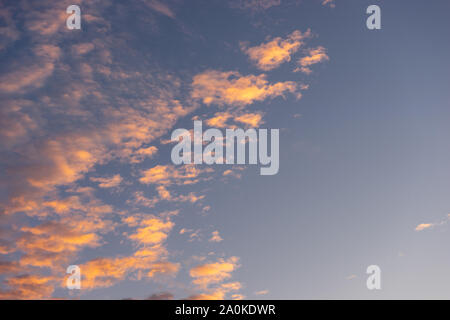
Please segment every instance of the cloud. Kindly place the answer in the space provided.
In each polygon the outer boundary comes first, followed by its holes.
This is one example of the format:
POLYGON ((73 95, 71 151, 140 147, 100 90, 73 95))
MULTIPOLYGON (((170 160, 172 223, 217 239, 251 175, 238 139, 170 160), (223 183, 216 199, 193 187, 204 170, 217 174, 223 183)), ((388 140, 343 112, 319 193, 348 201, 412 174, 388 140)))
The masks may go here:
POLYGON ((27 112, 32 105, 31 101, 23 99, 13 99, 7 100, 5 99, 2 103, 2 107, 0 110, 0 138, 4 146, 9 148, 27 138, 29 134, 38 128, 39 124, 39 117, 27 112))
POLYGON ((243 114, 236 117, 235 120, 236 121, 244 124, 250 127, 258 128, 261 124, 263 124, 262 118, 262 114, 260 113, 246 113, 248 114, 243 114))
POLYGON ((227 72, 222 72, 214 70, 208 70, 193 77, 193 85, 192 98, 201 100, 204 104, 208 105, 215 104, 221 106, 227 105, 236 106, 243 106, 251 104, 258 101, 262 101, 268 98, 274 98, 280 96, 284 97, 285 92, 289 92, 295 95, 297 88, 297 84, 292 81, 269 83, 265 74, 243 76, 238 72, 231 71, 227 72))
POLYGON ((47 276, 28 274, 17 276, 8 278, 5 282, 5 286, 11 288, 8 290, 0 289, 0 299, 41 299, 50 297, 54 290, 53 285, 49 284, 55 279, 47 276))
POLYGON ((303 40, 311 36, 310 29, 304 33, 298 30, 293 31, 285 40, 280 37, 277 37, 270 41, 254 47, 247 47, 244 43, 241 47, 242 51, 246 53, 254 64, 260 69, 264 71, 268 71, 277 68, 283 63, 291 61, 291 55, 298 51, 298 50, 303 44, 303 40))
POLYGON ((336 0, 322 0, 322 5, 327 6, 327 5, 333 8, 335 7, 335 3, 334 1, 336 0))
MULTIPOLYGON (((6 97, 0 111, 0 140, 3 171, 0 175, 2 196, 0 220, 1 226, 0 252, 10 260, 0 261, 0 273, 4 274, 0 298, 51 298, 56 287, 64 286, 65 267, 78 261, 82 272, 82 291, 115 285, 118 281, 156 279, 177 274, 181 267, 181 263, 169 261, 172 256, 166 243, 176 223, 172 218, 184 204, 196 203, 206 211, 211 207, 202 205, 203 194, 191 191, 184 194, 176 189, 212 179, 213 169, 193 166, 175 167, 160 162, 155 144, 162 140, 178 122, 201 106, 201 102, 209 106, 216 104, 228 117, 223 123, 255 127, 262 123, 263 111, 242 111, 244 106, 289 94, 299 98, 302 87, 293 81, 269 82, 266 75, 243 75, 237 71, 227 72, 209 70, 195 75, 163 68, 153 53, 142 49, 142 41, 133 30, 137 27, 153 27, 155 23, 153 11, 173 19, 175 12, 164 1, 146 0, 147 9, 109 2, 81 2, 83 38, 65 28, 66 4, 46 1, 27 3, 27 11, 19 1, 10 13, 0 9, 1 28, 0 50, 4 50, 3 71, 0 77, 0 91, 6 97), (112 32, 111 21, 128 21, 131 13, 135 23, 120 25, 121 32, 112 32), (117 187, 121 194, 117 199, 100 189, 117 187), (104 256, 110 246, 120 245, 119 255, 104 256), (24 50, 18 52, 12 44, 19 39, 24 50), (103 174, 112 170, 116 173, 110 176, 103 174)), ((238 265, 236 257, 201 264, 189 270, 195 290, 206 298, 243 297, 237 292, 243 286, 238 282, 228 282, 238 265)), ((280 49, 289 51, 289 57, 275 54, 268 60, 271 67, 288 60, 296 49, 297 34, 293 33, 277 42, 280 49)), ((279 5, 280 1, 253 1, 242 1, 243 6, 264 9, 279 5)), ((222 238, 216 230, 211 237, 215 241, 222 238)), ((193 240, 201 230, 193 230, 189 234, 193 240)), ((145 29, 147 39, 152 36, 151 30, 145 29)), ((233 176, 234 169, 225 176, 233 176)), ((265 49, 263 45, 252 48, 265 49)))
POLYGON ((450 214, 448 214, 445 219, 435 223, 422 223, 416 226, 415 231, 422 231, 428 229, 445 225, 450 221, 450 214))
POLYGON ((40 87, 44 85, 47 78, 53 74, 55 67, 55 62, 59 59, 61 52, 58 46, 44 44, 46 45, 38 45, 32 50, 36 58, 36 63, 26 65, 8 73, 3 74, 0 78, 0 91, 7 93, 14 93, 26 89, 32 89, 40 87))
POLYGON ((6 255, 15 251, 16 250, 14 245, 12 242, 2 239, 0 239, 0 254, 6 255))
POLYGON ((257 291, 256 290, 255 295, 267 295, 269 292, 269 290, 262 290, 261 291, 257 291))
POLYGON ((303 72, 307 74, 311 73, 313 71, 308 67, 310 66, 324 61, 329 60, 329 58, 324 47, 319 46, 319 47, 313 49, 309 49, 308 51, 308 55, 299 59, 297 63, 301 66, 300 67, 295 69, 294 72, 298 72, 299 71, 303 72))
POLYGON ((88 53, 94 49, 95 47, 94 43, 86 42, 87 43, 82 43, 73 45, 72 48, 75 54, 80 56, 88 53))
POLYGON ((136 233, 129 236, 129 238, 141 244, 149 245, 156 244, 163 242, 167 237, 168 232, 173 228, 174 224, 170 221, 164 221, 158 218, 149 218, 139 222, 142 227, 137 229, 136 233))
POLYGON ((144 184, 150 184, 169 185, 174 184, 183 185, 187 185, 194 184, 202 180, 209 179, 200 177, 205 173, 209 173, 213 170, 209 168, 201 169, 194 165, 187 165, 177 168, 172 165, 157 165, 149 169, 142 171, 142 175, 139 181, 144 184))
MULTIPOLYGON (((226 294, 232 291, 241 290, 242 286, 240 282, 234 282, 230 283, 224 283, 206 292, 198 294, 192 295, 186 299, 193 300, 223 300, 226 298, 226 294)), ((237 300, 241 300, 245 297, 240 294, 233 294, 231 298, 237 300)))
POLYGON ((219 242, 223 241, 223 238, 219 235, 219 231, 213 231, 210 239, 208 240, 211 242, 219 242))
POLYGON ((122 178, 119 173, 110 177, 103 178, 99 177, 100 178, 91 177, 89 180, 100 183, 97 185, 101 188, 111 188, 119 186, 122 181, 122 178))
POLYGON ((138 255, 126 257, 112 258, 98 258, 90 261, 80 266, 82 273, 82 283, 83 289, 90 290, 103 287, 109 287, 120 281, 123 281, 127 276, 131 276, 133 272, 148 271, 144 274, 148 277, 153 277, 158 274, 174 275, 179 269, 179 264, 168 262, 159 262, 156 260, 158 251, 158 247, 153 250, 147 250, 147 255, 138 255))
POLYGON ((146 147, 140 148, 134 151, 132 157, 131 155, 130 162, 133 163, 137 163, 141 162, 145 159, 147 158, 151 158, 156 154, 158 150, 157 147, 153 146, 149 146, 151 147, 146 147))
POLYGON ((180 270, 180 264, 167 261, 168 252, 164 246, 164 242, 174 225, 170 218, 165 219, 153 216, 130 216, 125 218, 125 222, 131 226, 137 226, 136 230, 127 237, 138 245, 138 249, 130 256, 111 258, 98 258, 87 262, 80 267, 82 271, 83 279, 83 288, 89 290, 101 287, 108 287, 135 274, 135 278, 139 279, 143 278, 153 278, 158 275, 174 275, 180 270))
POLYGON ((260 126, 260 125, 264 123, 262 119, 263 115, 263 112, 255 113, 244 113, 235 110, 233 111, 217 112, 213 117, 208 119, 205 121, 208 126, 218 128, 233 128, 237 127, 237 124, 241 125, 243 124, 246 127, 251 127, 256 128, 260 126), (233 121, 235 124, 231 124, 230 121, 233 121))
POLYGON ((228 112, 218 112, 216 113, 215 113, 214 117, 210 118, 205 121, 208 126, 218 128, 222 128, 229 127, 229 125, 227 123, 227 122, 232 116, 232 114, 228 112))
POLYGON ((17 262, 13 261, 1 261, 0 259, 0 274, 16 273, 22 271, 22 270, 20 266, 17 262))
POLYGON ((217 283, 227 279, 231 277, 231 273, 238 267, 238 257, 232 257, 226 260, 219 258, 218 262, 204 264, 191 268, 189 272, 190 276, 194 278, 193 283, 199 285, 203 287, 207 287, 211 284, 217 283))
POLYGON ((157 12, 171 18, 175 18, 175 14, 173 12, 166 4, 161 2, 157 0, 144 0, 145 4, 157 12))
POLYGON ((431 228, 435 225, 434 224, 428 223, 421 223, 423 224, 419 224, 415 229, 416 231, 420 231, 431 228))
POLYGON ((61 268, 82 249, 87 247, 94 248, 101 245, 101 237, 98 233, 105 233, 112 230, 115 225, 107 219, 101 219, 97 216, 77 217, 74 213, 73 217, 64 218, 58 221, 50 221, 31 227, 23 227, 19 230, 23 233, 16 241, 16 248, 24 253, 19 260, 21 266, 26 266, 45 267, 56 270, 61 268))

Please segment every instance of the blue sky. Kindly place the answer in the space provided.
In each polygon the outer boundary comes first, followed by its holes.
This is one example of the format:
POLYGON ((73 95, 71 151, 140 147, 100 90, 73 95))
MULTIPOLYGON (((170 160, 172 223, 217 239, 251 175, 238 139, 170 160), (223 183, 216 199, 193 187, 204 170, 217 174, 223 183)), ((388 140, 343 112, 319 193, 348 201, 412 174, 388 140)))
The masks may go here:
POLYGON ((95 299, 149 298, 202 299, 355 299, 429 298, 448 299, 450 255, 448 251, 450 207, 449 151, 450 85, 448 1, 348 1, 290 0, 172 1, 143 0, 139 1, 80 1, 82 30, 67 30, 65 9, 71 2, 21 2, 1 5, 0 80, 0 153, 0 298, 27 299, 70 298, 95 299), (173 166, 170 159, 172 131, 178 128, 192 129, 194 119, 224 130, 229 127, 280 129, 280 171, 274 176, 261 176, 257 165, 232 166, 220 165, 173 166), (82 290, 69 290, 65 287, 66 267, 75 264, 81 266, 82 290), (381 7, 382 30, 367 30, 365 9, 373 3, 381 7), (382 290, 366 289, 366 267, 375 264, 382 269, 382 290))

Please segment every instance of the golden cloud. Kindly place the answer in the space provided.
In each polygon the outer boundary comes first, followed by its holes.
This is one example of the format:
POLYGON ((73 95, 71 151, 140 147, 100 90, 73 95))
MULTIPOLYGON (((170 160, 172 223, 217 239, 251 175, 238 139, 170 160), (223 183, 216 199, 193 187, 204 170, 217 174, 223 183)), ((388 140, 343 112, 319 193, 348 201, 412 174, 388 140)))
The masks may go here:
POLYGON ((190 269, 190 276, 194 278, 193 283, 201 286, 205 288, 211 284, 217 283, 222 281, 231 277, 231 273, 238 267, 238 257, 232 257, 226 260, 220 258, 218 262, 208 263, 197 266, 190 269))
POLYGON ((313 49, 309 49, 308 51, 308 55, 299 59, 298 63, 301 67, 294 70, 295 72, 300 71, 301 71, 308 74, 312 72, 312 70, 308 67, 314 64, 316 64, 324 61, 329 60, 329 58, 324 47, 318 47, 313 49))
POLYGON ((265 73, 258 76, 253 75, 243 76, 237 72, 223 72, 212 70, 206 71, 193 77, 193 85, 192 98, 199 99, 206 105, 216 104, 220 106, 228 105, 237 106, 244 106, 257 101, 262 101, 268 98, 274 98, 280 96, 284 97, 286 91, 296 95, 297 84, 291 81, 281 82, 270 84, 266 78, 265 73))
POLYGON ((307 38, 311 36, 310 29, 304 33, 298 30, 294 30, 285 40, 280 37, 277 37, 270 41, 257 46, 247 48, 244 43, 241 48, 249 57, 252 62, 261 70, 268 71, 276 68, 285 62, 289 62, 291 59, 291 55, 298 51, 298 50, 303 44, 303 39, 307 38))

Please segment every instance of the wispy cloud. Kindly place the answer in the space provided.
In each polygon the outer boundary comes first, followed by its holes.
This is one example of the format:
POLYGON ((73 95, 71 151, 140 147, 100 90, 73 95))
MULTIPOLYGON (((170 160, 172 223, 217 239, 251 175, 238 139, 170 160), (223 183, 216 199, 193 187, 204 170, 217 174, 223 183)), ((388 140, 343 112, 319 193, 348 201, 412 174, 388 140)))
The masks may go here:
POLYGON ((436 227, 445 225, 446 224, 450 221, 450 215, 449 213, 445 219, 435 223, 423 223, 419 224, 415 227, 415 231, 422 231, 427 229, 431 229, 436 227))
POLYGON ((319 47, 311 49, 308 50, 306 56, 299 59, 298 61, 299 67, 294 70, 296 72, 300 71, 309 74, 313 71, 309 68, 312 65, 325 61, 329 60, 329 58, 324 47, 319 46, 319 47))
POLYGON ((110 177, 106 177, 102 178, 103 177, 94 178, 96 177, 90 177, 91 181, 98 182, 98 186, 101 188, 113 188, 119 186, 122 181, 122 178, 119 173, 110 177))
POLYGON ((175 18, 175 14, 174 13, 169 7, 167 4, 157 0, 144 0, 145 4, 149 6, 152 9, 159 13, 169 17, 171 18, 175 18))

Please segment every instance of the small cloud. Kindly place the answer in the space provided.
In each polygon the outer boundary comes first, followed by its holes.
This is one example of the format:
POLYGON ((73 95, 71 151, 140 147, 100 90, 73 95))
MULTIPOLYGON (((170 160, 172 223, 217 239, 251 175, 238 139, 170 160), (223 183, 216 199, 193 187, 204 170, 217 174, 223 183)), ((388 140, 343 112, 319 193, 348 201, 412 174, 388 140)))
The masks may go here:
POLYGON ((357 275, 353 274, 348 276, 347 275, 346 280, 350 280, 358 278, 357 277, 357 275))
POLYGON ((206 213, 206 212, 210 211, 211 207, 212 206, 207 205, 202 208, 202 213, 206 213))
POLYGON ((213 233, 212 231, 212 235, 210 239, 208 240, 211 242, 219 242, 223 241, 223 238, 219 235, 219 231, 214 231, 213 233))
POLYGON ((430 223, 421 223, 423 224, 419 224, 415 229, 415 231, 421 231, 427 229, 432 228, 434 225, 430 223))
POLYGON ((308 30, 304 33, 298 30, 293 31, 285 40, 280 37, 277 37, 270 41, 257 46, 247 48, 245 44, 241 44, 242 51, 247 54, 252 62, 261 70, 268 71, 276 68, 285 62, 289 62, 291 59, 291 55, 298 51, 298 49, 304 44, 303 40, 311 36, 310 30, 308 30))
POLYGON ((416 226, 415 231, 421 231, 426 229, 433 228, 438 226, 442 226, 447 224, 450 219, 450 214, 447 214, 446 218, 436 223, 423 223, 416 226))
POLYGON ((165 4, 159 1, 155 0, 147 0, 145 3, 152 9, 157 12, 173 19, 174 17, 175 19, 175 15, 171 9, 165 4))
POLYGON ((301 66, 297 68, 293 71, 295 72, 299 72, 300 71, 306 74, 308 74, 312 73, 312 71, 309 67, 312 65, 325 61, 329 60, 329 58, 324 47, 319 46, 319 47, 311 49, 308 50, 307 56, 303 57, 298 60, 298 65, 301 66))
POLYGON ((262 291, 257 291, 253 294, 258 295, 267 295, 269 292, 269 290, 260 290, 262 291))
POLYGON ((193 283, 200 286, 206 287, 211 284, 218 283, 230 278, 232 272, 238 268, 238 257, 232 257, 227 260, 220 259, 216 262, 212 263, 207 263, 191 268, 189 273, 192 278, 194 278, 193 283))
POLYGON ((322 5, 332 7, 330 8, 334 8, 335 7, 335 3, 333 2, 336 0, 323 0, 322 3, 322 5))
POLYGON ((111 188, 119 186, 122 181, 122 177, 119 175, 121 174, 117 174, 111 177, 103 178, 100 177, 98 178, 93 177, 89 179, 91 180, 91 181, 100 183, 97 185, 101 188, 111 188))

